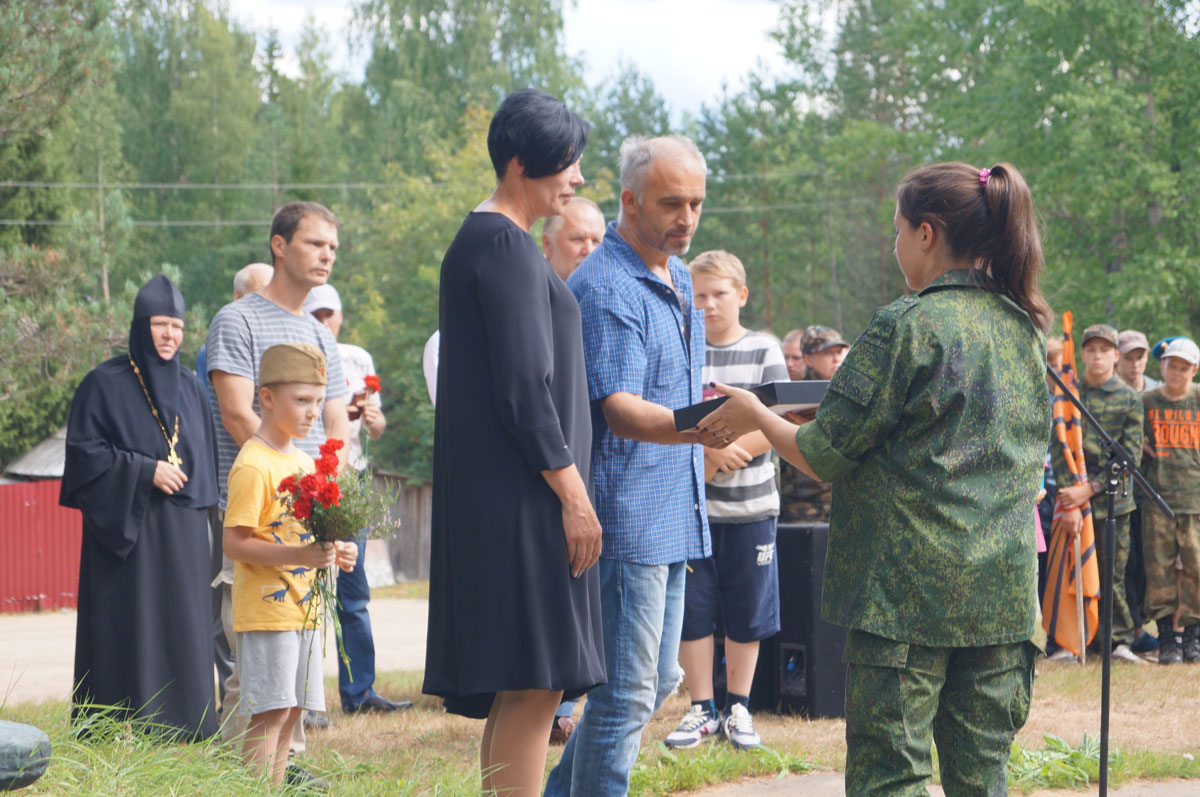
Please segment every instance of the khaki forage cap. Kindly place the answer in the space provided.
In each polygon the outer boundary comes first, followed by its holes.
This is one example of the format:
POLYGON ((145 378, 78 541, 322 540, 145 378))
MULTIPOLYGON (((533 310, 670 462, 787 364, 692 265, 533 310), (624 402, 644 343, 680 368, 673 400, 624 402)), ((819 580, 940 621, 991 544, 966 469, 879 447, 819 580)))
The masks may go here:
POLYGON ((315 345, 304 343, 285 343, 270 347, 263 353, 260 365, 258 382, 260 386, 284 383, 299 383, 323 385, 327 384, 326 360, 322 351, 315 345))

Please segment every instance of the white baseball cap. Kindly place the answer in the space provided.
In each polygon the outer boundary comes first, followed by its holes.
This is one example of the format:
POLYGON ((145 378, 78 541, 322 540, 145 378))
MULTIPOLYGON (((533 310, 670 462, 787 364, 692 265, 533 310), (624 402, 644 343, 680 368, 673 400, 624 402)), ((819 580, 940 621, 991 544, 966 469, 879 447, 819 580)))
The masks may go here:
POLYGON ((1161 359, 1164 360, 1169 357, 1177 357, 1193 365, 1200 365, 1200 349, 1195 342, 1187 338, 1180 337, 1173 340, 1167 345, 1162 354, 1161 359))
POLYGON ((308 314, 324 309, 341 312, 342 306, 338 292, 332 285, 324 284, 311 289, 303 305, 303 311, 308 314))

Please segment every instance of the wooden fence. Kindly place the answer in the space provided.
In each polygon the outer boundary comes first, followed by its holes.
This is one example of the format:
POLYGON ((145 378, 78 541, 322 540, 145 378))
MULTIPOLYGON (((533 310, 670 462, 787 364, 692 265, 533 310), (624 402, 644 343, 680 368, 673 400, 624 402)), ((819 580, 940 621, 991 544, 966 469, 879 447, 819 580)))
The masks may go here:
MULTIPOLYGON (((401 525, 394 537, 388 541, 391 564, 397 580, 423 580, 429 578, 430 544, 432 498, 432 484, 426 483, 419 485, 406 485, 401 488, 399 498, 392 511, 394 519, 400 519, 401 525)), ((399 480, 395 475, 376 471, 375 479, 389 486, 397 484, 399 480)))

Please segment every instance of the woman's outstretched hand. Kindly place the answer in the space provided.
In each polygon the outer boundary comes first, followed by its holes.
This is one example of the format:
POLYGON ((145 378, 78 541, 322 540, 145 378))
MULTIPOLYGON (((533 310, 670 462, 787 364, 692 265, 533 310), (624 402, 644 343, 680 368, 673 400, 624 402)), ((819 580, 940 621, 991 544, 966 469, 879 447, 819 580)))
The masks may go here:
POLYGON ((716 447, 724 447, 734 440, 749 432, 757 430, 761 427, 761 413, 770 413, 754 393, 747 390, 732 387, 718 383, 711 383, 711 387, 728 397, 722 405, 700 421, 697 427, 701 434, 710 436, 713 441, 704 444, 716 447))

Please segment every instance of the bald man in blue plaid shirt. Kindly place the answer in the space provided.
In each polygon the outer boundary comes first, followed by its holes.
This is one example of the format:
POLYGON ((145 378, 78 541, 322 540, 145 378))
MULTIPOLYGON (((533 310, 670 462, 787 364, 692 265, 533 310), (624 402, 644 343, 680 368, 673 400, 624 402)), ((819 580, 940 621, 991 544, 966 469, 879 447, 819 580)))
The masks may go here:
POLYGON ((599 563, 607 684, 590 691, 584 713, 546 787, 546 795, 625 795, 645 725, 679 681, 678 650, 682 622, 686 560, 711 555, 705 504, 702 444, 728 442, 675 431, 672 410, 702 401, 701 370, 705 360, 704 314, 693 307, 690 275, 682 260, 697 226, 705 191, 706 162, 693 143, 684 137, 629 138, 621 145, 621 211, 600 245, 567 281, 581 306, 589 395, 592 404, 594 501, 603 532, 603 552, 599 563))

